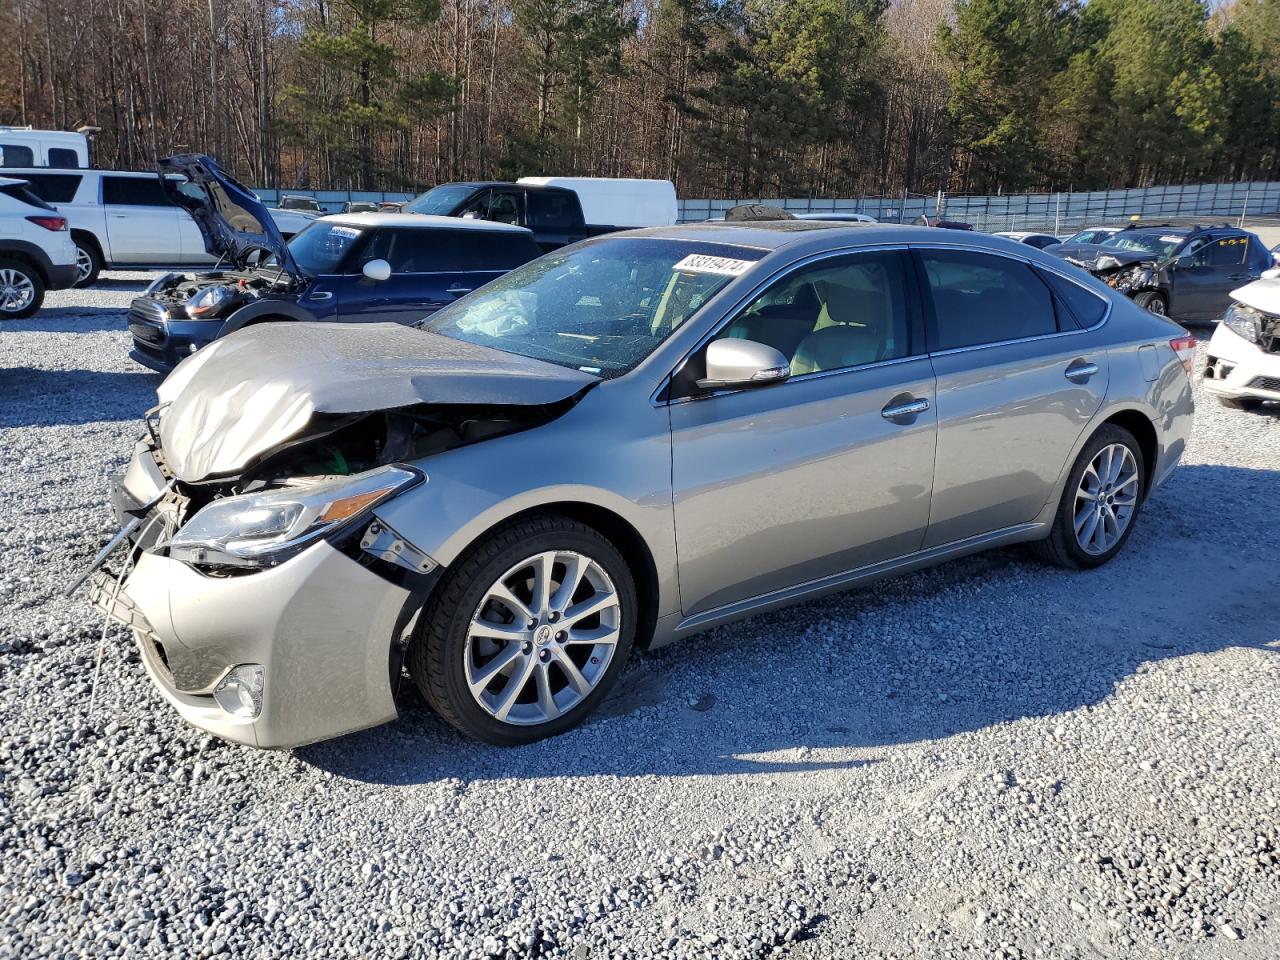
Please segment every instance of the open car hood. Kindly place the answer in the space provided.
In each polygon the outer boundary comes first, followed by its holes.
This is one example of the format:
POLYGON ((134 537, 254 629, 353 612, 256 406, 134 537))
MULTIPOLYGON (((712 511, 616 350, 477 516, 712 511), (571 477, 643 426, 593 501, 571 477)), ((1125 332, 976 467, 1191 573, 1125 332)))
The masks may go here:
POLYGON ((599 379, 589 374, 396 324, 346 324, 283 322, 252 326, 215 342, 181 362, 160 386, 160 440, 167 463, 179 481, 194 482, 237 474, 257 459, 304 433, 315 415, 367 413, 426 403, 446 405, 547 405, 571 397, 599 379))
POLYGON ((166 193, 172 202, 186 210, 196 222, 203 236, 206 250, 212 256, 228 261, 238 270, 246 270, 255 251, 268 251, 285 272, 295 277, 303 276, 267 208, 253 192, 223 171, 212 158, 201 154, 183 154, 162 159, 158 165, 166 193), (186 183, 167 177, 174 174, 186 177, 186 183))

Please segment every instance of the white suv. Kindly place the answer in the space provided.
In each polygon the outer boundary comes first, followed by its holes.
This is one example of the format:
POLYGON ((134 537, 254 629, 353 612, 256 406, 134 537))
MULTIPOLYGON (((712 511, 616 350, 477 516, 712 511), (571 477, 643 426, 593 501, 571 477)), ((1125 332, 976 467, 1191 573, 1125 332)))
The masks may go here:
POLYGON ((72 286, 77 278, 76 247, 71 238, 66 218, 29 191, 24 180, 0 177, 0 319, 25 318, 40 308, 47 289, 59 289, 72 286))
POLYGON ((1225 406, 1236 409, 1255 409, 1267 401, 1280 401, 1280 270, 1268 270, 1260 279, 1231 291, 1232 302, 1215 330, 1206 350, 1202 372, 1204 389, 1215 397, 1225 406))
MULTIPOLYGON (((62 170, 32 168, 5 172, 28 181, 32 191, 67 217, 76 246, 79 272, 76 286, 90 286, 104 267, 131 269, 157 267, 211 265, 216 259, 208 254, 202 233, 186 211, 169 201, 156 173, 86 169, 62 170)), ((311 222, 312 215, 295 212, 271 213, 286 239, 311 222)))

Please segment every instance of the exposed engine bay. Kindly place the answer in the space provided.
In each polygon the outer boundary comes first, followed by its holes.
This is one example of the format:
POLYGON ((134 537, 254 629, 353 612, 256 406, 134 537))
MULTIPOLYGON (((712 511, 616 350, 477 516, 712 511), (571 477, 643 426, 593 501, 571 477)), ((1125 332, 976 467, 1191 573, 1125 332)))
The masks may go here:
POLYGON ((163 306, 171 316, 186 316, 194 320, 224 317, 245 305, 260 299, 296 294, 299 282, 288 274, 281 271, 263 268, 244 271, 231 271, 195 274, 169 274, 156 281, 148 290, 145 298, 163 306))
POLYGON ((1128 296, 1133 296, 1140 291, 1158 289, 1158 264, 1152 260, 1141 260, 1123 259, 1110 255, 1102 255, 1091 263, 1067 257, 1067 262, 1086 270, 1096 276, 1113 289, 1128 296))

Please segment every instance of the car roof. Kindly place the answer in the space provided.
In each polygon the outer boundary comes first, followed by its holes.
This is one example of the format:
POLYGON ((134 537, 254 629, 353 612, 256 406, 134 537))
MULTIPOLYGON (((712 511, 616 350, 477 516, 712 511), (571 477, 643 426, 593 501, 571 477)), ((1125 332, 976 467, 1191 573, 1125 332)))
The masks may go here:
POLYGON ((481 232, 494 232, 527 234, 532 233, 527 228, 484 220, 411 213, 363 212, 328 215, 319 219, 328 222, 337 222, 352 226, 365 227, 391 226, 417 228, 427 228, 481 232))
POLYGON ((921 226, 848 221, 786 220, 764 221, 706 221, 659 227, 642 228, 618 234, 607 234, 597 239, 606 240, 611 236, 642 237, 726 244, 773 250, 787 248, 812 247, 817 251, 852 244, 862 245, 916 243, 959 245, 1009 251, 1016 245, 1022 255, 1034 250, 1011 240, 980 233, 921 226))

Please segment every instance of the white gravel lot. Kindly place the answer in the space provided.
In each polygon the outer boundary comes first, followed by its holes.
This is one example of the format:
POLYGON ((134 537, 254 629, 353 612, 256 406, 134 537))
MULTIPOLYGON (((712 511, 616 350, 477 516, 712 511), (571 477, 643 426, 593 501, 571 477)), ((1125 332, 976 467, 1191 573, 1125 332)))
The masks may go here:
POLYGON ((0 325, 0 950, 1 957, 851 957, 1277 957, 1280 947, 1280 411, 1233 412, 1202 399, 1185 465, 1148 505, 1124 554, 1103 571, 1072 574, 1034 564, 1017 550, 996 552, 739 624, 638 659, 602 715, 577 732, 526 749, 504 750, 464 742, 407 690, 398 723, 310 748, 269 754, 224 744, 181 724, 152 688, 122 631, 111 631, 95 716, 87 712, 100 621, 82 595, 66 600, 61 591, 112 529, 103 491, 133 442, 159 379, 128 361, 124 311, 141 278, 116 274, 95 290, 53 293, 37 318, 0 325))

